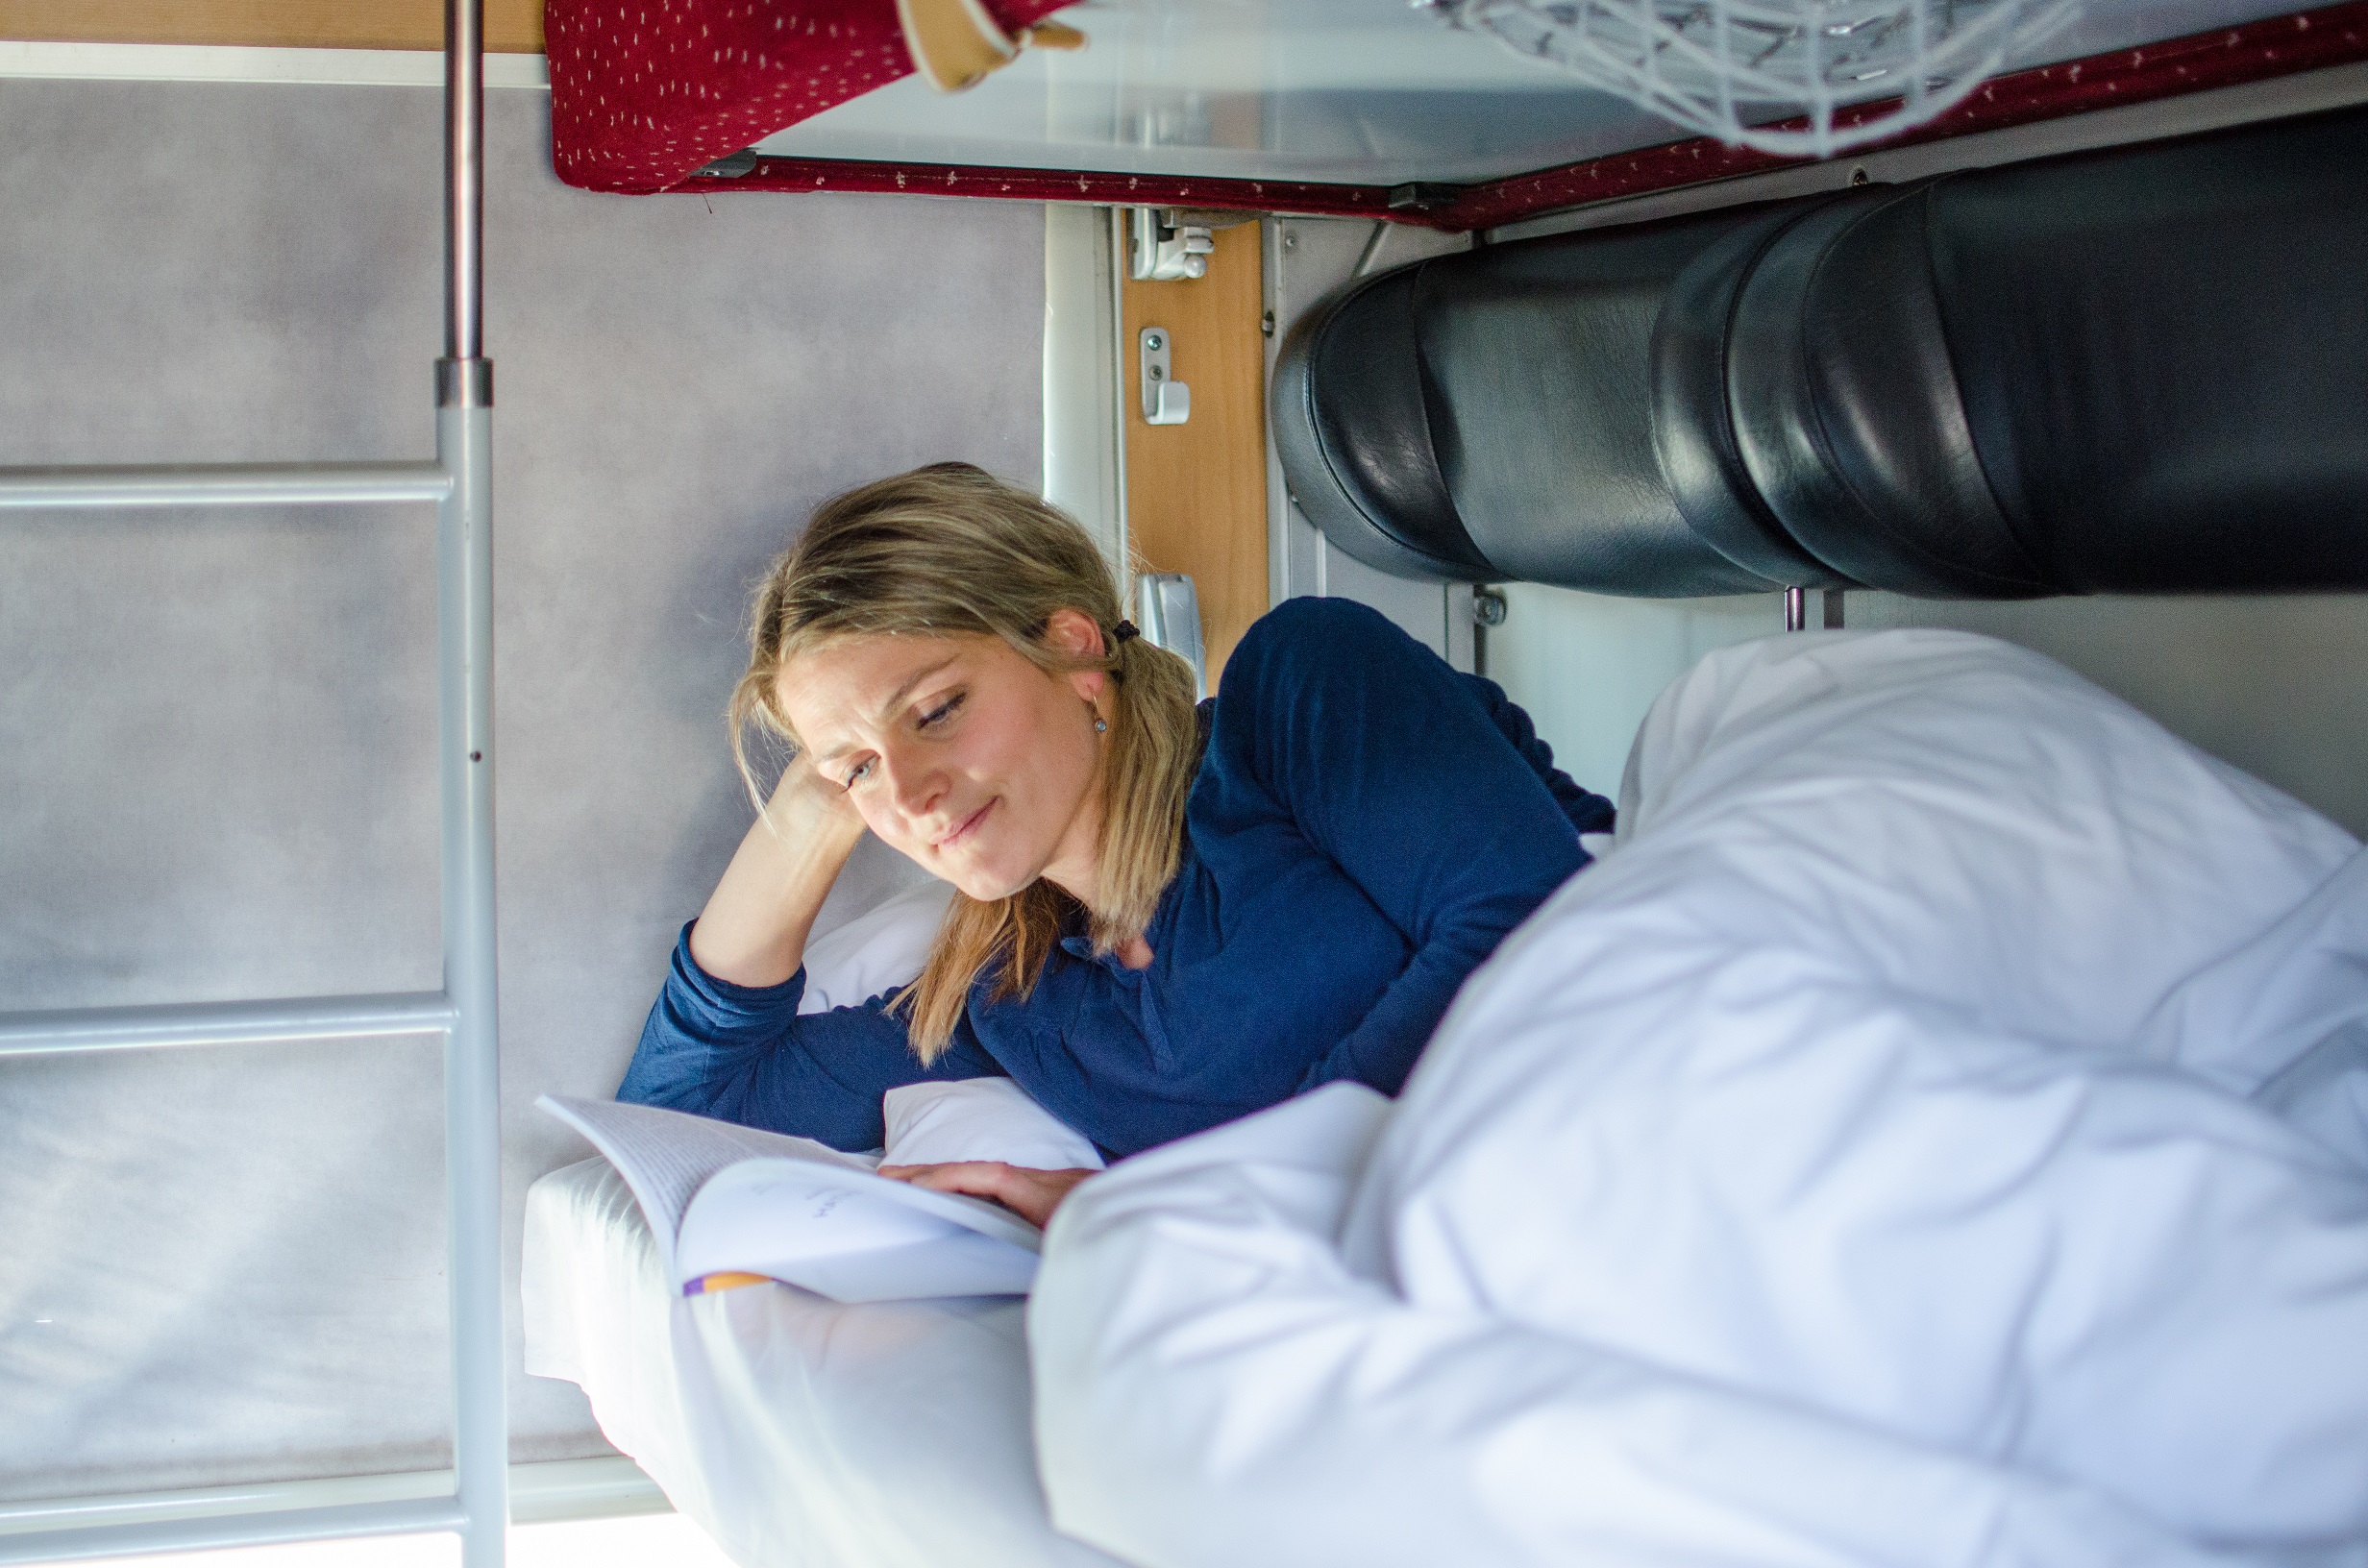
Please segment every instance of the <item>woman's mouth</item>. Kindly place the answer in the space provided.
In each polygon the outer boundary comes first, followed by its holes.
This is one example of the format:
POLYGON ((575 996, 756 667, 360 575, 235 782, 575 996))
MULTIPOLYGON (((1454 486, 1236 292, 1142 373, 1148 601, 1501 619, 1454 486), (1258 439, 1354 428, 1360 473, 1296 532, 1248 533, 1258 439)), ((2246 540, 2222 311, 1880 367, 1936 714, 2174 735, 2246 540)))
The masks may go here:
POLYGON ((972 838, 996 802, 992 798, 957 824, 933 845, 940 853, 957 846, 972 838))

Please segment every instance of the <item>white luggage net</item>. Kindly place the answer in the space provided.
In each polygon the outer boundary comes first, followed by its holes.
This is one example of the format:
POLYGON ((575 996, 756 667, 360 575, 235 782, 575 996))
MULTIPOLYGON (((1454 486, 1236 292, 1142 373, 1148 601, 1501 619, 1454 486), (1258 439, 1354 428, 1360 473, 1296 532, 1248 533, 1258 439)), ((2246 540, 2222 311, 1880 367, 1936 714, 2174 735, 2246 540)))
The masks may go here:
POLYGON ((1931 119, 1964 98, 2012 56, 2076 16, 2082 0, 1419 0, 1455 27, 1489 35, 1517 53, 1563 68, 1589 85, 1618 94, 1700 134, 1778 155, 1823 157, 1879 140, 1931 119), (1896 99, 1854 123, 1835 124, 1838 110, 1896 99))

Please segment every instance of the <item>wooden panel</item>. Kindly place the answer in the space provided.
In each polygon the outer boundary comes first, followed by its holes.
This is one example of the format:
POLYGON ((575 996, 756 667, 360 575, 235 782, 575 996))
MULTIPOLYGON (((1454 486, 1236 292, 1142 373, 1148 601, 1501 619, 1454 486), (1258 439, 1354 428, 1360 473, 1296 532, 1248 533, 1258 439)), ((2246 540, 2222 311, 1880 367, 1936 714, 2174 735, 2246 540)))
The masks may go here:
MULTIPOLYGON (((440 50, 443 44, 443 0, 0 0, 0 38, 45 41, 440 50)), ((485 0, 487 48, 497 52, 540 53, 543 49, 543 0, 485 0)))
POLYGON ((1269 607, 1262 272, 1257 223, 1218 231, 1208 274, 1199 280, 1122 283, 1122 321, 1128 532, 1139 569, 1190 574, 1198 589, 1212 690, 1224 660, 1248 625, 1269 607), (1185 426, 1151 427, 1143 418, 1139 386, 1138 332, 1146 326, 1160 326, 1172 336, 1172 375, 1190 388, 1192 412, 1185 426))

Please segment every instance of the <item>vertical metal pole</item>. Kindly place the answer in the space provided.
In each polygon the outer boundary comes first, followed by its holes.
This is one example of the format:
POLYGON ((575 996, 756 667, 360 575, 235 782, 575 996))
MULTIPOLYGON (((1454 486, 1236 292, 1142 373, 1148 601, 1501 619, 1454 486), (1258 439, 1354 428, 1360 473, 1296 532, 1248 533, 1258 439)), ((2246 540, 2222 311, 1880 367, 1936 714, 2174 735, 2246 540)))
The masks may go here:
POLYGON ((1135 383, 1129 345, 1124 340, 1124 285, 1129 270, 1125 208, 1108 208, 1111 268, 1110 315, 1115 397, 1114 455, 1116 489, 1115 529, 1118 557, 1118 583, 1122 603, 1133 593, 1134 558, 1129 523, 1127 450, 1130 418, 1128 393, 1135 383))
POLYGON ((507 1519, 506 1361, 503 1306, 502 1186, 493 841, 491 450, 492 366, 482 355, 482 0, 446 0, 447 126, 446 355, 436 366, 438 459, 454 480, 438 522, 439 697, 444 977, 457 1020, 448 1037, 445 1075, 456 1466, 465 1568, 502 1568, 507 1519))
POLYGON ((482 0, 446 0, 446 44, 447 217, 446 249, 447 358, 475 361, 482 356, 482 191, 483 80, 482 0))
POLYGON ((1804 630, 1807 625, 1806 589, 1798 587, 1789 587, 1785 592, 1786 631, 1792 632, 1804 630))

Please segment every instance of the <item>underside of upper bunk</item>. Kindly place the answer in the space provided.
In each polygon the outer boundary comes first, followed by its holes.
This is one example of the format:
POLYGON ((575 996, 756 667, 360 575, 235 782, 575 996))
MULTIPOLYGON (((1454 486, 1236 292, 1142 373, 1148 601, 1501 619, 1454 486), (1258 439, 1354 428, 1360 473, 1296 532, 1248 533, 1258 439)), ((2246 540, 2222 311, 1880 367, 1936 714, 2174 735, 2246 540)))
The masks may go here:
MULTIPOLYGON (((569 184, 612 192, 879 191, 1386 219, 1447 230, 1488 230, 1562 209, 1779 168, 1801 159, 1683 132, 1673 121, 1411 7, 1369 0, 1280 0, 1259 9, 1159 0, 1094 0, 1056 12, 1083 48, 1030 49, 963 92, 937 92, 916 73, 896 0, 550 0, 547 11, 555 168, 569 184)), ((2349 65, 2368 59, 2368 0, 2294 12, 2259 0, 2092 1, 2075 20, 2022 50, 1963 102, 1882 146, 1928 142, 2349 65)), ((981 14, 1014 37, 1055 13, 1049 0, 994 0, 981 14)), ((1840 110, 1835 125, 1870 121, 1896 103, 1880 99, 1840 110)))

